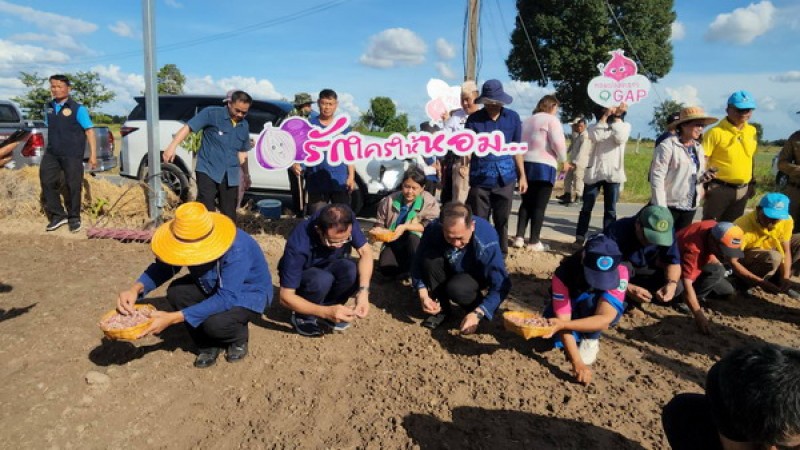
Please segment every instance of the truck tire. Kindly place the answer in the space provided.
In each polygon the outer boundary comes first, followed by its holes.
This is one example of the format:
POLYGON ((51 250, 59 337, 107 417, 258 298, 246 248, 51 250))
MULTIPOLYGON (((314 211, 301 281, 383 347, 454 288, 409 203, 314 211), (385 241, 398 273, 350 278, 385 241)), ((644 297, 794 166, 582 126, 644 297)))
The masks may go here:
MULTIPOLYGON (((185 202, 189 200, 190 194, 190 183, 187 175, 180 167, 175 164, 161 162, 161 175, 162 183, 166 186, 179 198, 181 202, 185 202)), ((138 177, 141 181, 147 182, 149 172, 146 158, 140 166, 138 177)))

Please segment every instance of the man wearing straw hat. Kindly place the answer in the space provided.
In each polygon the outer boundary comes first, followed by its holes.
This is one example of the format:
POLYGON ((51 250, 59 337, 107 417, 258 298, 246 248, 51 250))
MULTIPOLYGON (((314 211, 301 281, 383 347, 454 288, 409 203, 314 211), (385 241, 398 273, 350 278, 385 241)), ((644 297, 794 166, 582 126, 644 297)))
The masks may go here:
POLYGON ((259 317, 272 300, 273 291, 270 272, 262 251, 257 242, 245 232, 237 228, 231 219, 220 213, 210 212, 200 202, 188 202, 177 208, 174 219, 162 224, 155 232, 150 246, 157 259, 143 272, 132 286, 118 295, 117 310, 122 314, 133 314, 136 301, 174 277, 184 266, 188 268, 188 274, 172 282, 167 290, 167 298, 175 312, 157 311, 152 314, 154 321, 141 335, 158 334, 171 325, 183 322, 199 352, 193 366, 203 368, 214 365, 223 346, 227 347, 226 360, 231 363, 242 360, 248 353, 248 323, 259 317))

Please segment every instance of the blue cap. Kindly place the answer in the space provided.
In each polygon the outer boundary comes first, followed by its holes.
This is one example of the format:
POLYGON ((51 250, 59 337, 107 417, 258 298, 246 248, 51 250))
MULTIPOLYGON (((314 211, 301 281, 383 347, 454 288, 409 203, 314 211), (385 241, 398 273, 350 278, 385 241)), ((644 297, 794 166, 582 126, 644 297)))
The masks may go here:
POLYGON ((759 202, 759 207, 762 208, 764 215, 771 219, 784 220, 790 218, 789 209, 790 200, 786 195, 776 192, 772 192, 764 195, 759 202))
POLYGON ((757 106, 753 95, 749 92, 744 90, 740 90, 733 93, 729 98, 727 104, 739 109, 755 109, 757 106))
POLYGON ((622 258, 622 254, 614 240, 602 234, 590 238, 585 244, 583 261, 585 278, 590 286, 596 289, 603 290, 611 290, 619 287, 620 279, 618 268, 622 258))
POLYGON ((513 103, 513 97, 504 92, 503 85, 499 80, 493 79, 485 81, 482 87, 481 94, 475 101, 476 104, 483 104, 487 102, 498 102, 507 105, 513 103))

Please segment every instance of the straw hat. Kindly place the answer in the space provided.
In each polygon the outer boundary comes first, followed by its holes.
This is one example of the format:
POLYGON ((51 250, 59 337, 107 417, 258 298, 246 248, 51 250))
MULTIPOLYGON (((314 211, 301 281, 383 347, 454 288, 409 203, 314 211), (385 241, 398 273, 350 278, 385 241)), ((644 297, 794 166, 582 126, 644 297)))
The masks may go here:
POLYGON ((706 114, 702 107, 692 106, 681 109, 679 119, 669 124, 669 130, 675 130, 680 125, 689 121, 702 120, 704 126, 708 126, 717 122, 717 118, 706 115, 706 114))
POLYGON ((233 221, 223 214, 208 211, 204 205, 198 202, 189 202, 177 207, 175 214, 175 218, 163 224, 155 231, 151 243, 151 249, 158 259, 168 264, 178 266, 195 266, 210 262, 220 258, 232 245, 236 234, 236 227, 233 221))

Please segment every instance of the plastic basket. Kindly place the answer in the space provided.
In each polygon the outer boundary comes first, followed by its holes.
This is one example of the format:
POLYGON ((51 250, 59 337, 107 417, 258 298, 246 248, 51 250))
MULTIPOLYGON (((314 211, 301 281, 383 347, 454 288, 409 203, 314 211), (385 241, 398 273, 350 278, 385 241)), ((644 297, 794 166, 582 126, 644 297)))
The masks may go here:
MULTIPOLYGON (((149 327, 153 320, 152 318, 142 323, 132 327, 119 329, 110 329, 103 326, 104 322, 119 312, 115 309, 113 309, 104 314, 101 318, 99 324, 101 329, 107 338, 118 340, 134 340, 138 339, 142 332, 149 327)), ((134 305, 137 310, 153 312, 157 310, 151 305, 146 304, 142 305, 134 305)))
POLYGON ((395 234, 395 232, 384 228, 374 228, 369 231, 370 236, 374 241, 381 242, 387 242, 391 241, 395 234))
POLYGON ((508 311, 503 314, 504 324, 505 329, 521 336, 527 340, 532 338, 541 337, 548 335, 552 332, 553 327, 547 327, 524 325, 519 324, 514 321, 514 319, 518 320, 535 319, 533 318, 542 319, 539 314, 520 311, 508 311))

